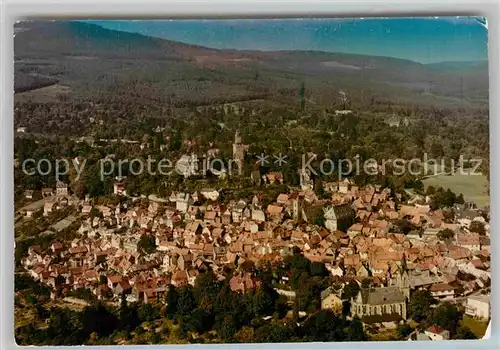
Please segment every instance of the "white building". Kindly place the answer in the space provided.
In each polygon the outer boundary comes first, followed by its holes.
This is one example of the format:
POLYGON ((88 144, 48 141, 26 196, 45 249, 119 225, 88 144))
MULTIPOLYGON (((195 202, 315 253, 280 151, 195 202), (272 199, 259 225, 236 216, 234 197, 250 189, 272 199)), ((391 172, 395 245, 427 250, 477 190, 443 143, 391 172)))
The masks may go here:
POLYGON ((450 332, 441 328, 437 326, 431 326, 424 332, 430 339, 434 341, 441 340, 449 340, 450 338, 450 332))
POLYGON ((474 296, 468 296, 467 300, 465 313, 470 316, 475 317, 482 319, 489 319, 490 315, 490 295, 478 295, 474 296))
POLYGON ((219 196, 219 192, 217 191, 218 190, 205 188, 200 191, 201 195, 205 198, 212 201, 216 201, 217 200, 219 196))
POLYGON ((64 196, 68 195, 68 188, 66 184, 60 181, 58 181, 56 185, 56 195, 59 196, 64 196))
POLYGON ((187 178, 188 177, 195 175, 197 175, 198 171, 198 157, 194 154, 190 155, 192 156, 187 155, 183 155, 177 162, 175 166, 175 171, 176 169, 177 173, 187 178))
POLYGON ((429 289, 429 290, 434 298, 441 299, 450 299, 454 297, 455 291, 453 287, 445 283, 436 283, 438 284, 433 284, 429 289))

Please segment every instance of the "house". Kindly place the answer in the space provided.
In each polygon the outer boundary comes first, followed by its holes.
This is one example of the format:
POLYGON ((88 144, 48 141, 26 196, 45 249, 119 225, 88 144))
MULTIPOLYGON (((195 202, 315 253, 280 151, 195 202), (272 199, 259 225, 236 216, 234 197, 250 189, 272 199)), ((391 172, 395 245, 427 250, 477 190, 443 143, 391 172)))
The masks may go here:
POLYGON ((331 309, 333 310, 338 309, 342 307, 342 300, 337 293, 334 292, 331 287, 330 287, 323 291, 322 291, 320 295, 321 299, 321 309, 331 309))
POLYGON ((52 188, 42 188, 42 189, 41 193, 43 198, 49 197, 54 195, 54 189, 52 188))
POLYGON ((327 269, 332 275, 333 276, 343 276, 344 274, 344 272, 342 268, 338 265, 333 265, 335 266, 330 265, 325 267, 327 268, 327 269))
POLYGON ((29 218, 33 216, 35 212, 39 211, 37 209, 27 208, 25 212, 25 216, 29 218))
POLYGON ((242 273, 235 275, 230 279, 229 283, 230 289, 234 292, 240 292, 244 293, 248 291, 256 288, 259 286, 259 282, 254 280, 251 275, 251 274, 247 272, 248 273, 242 273))
POLYGON ((107 276, 108 283, 107 284, 109 288, 113 290, 116 286, 117 288, 118 283, 122 281, 122 276, 118 275, 109 275, 111 276, 107 276))
POLYGON ((127 294, 131 292, 132 288, 128 281, 124 280, 122 280, 117 283, 115 288, 114 289, 114 294, 116 295, 127 294))
POLYGON ((471 274, 477 278, 480 278, 487 279, 491 278, 491 274, 488 270, 487 272, 487 267, 480 259, 476 258, 477 259, 473 259, 466 264, 461 264, 459 265, 459 269, 464 272, 471 274))
POLYGON ((172 276, 171 280, 171 284, 176 287, 181 287, 187 285, 189 280, 189 277, 186 270, 177 270, 172 276))
POLYGON ((284 208, 280 206, 271 204, 267 207, 267 211, 270 216, 271 217, 276 218, 280 218, 282 214, 284 208))
POLYGON ((465 312, 467 315, 481 319, 488 320, 490 317, 490 295, 476 295, 467 297, 466 307, 465 312))
POLYGON ((87 204, 84 204, 82 207, 82 216, 86 216, 90 215, 91 209, 92 211, 92 206, 87 204))
POLYGON ((283 184, 284 178, 283 180, 283 176, 281 172, 270 172, 266 174, 265 175, 265 179, 267 183, 271 184, 278 183, 283 184))
POLYGON ((145 304, 147 304, 155 300, 159 301, 164 299, 164 295, 167 293, 168 289, 167 287, 152 287, 154 288, 149 288, 145 289, 143 294, 144 298, 143 300, 145 304))
POLYGON ((423 238, 426 240, 435 240, 437 239, 437 235, 441 230, 441 228, 427 228, 423 233, 423 238))
POLYGON ((356 276, 366 278, 370 276, 368 269, 365 266, 361 265, 356 271, 356 276))
POLYGON ((339 230, 346 229, 350 226, 355 217, 355 212, 352 207, 348 204, 343 204, 339 205, 329 206, 324 209, 325 227, 331 232, 339 230))
POLYGON ((204 217, 204 222, 208 225, 212 225, 215 223, 215 219, 217 215, 218 214, 214 211, 206 211, 204 217))
POLYGON ((436 326, 432 326, 428 328, 423 332, 433 341, 442 340, 449 340, 450 338, 450 332, 441 328, 442 327, 436 326))
POLYGON ((348 236, 352 239, 353 238, 358 235, 361 234, 363 227, 363 225, 359 223, 355 223, 357 224, 352 225, 347 231, 348 236))
POLYGON ((176 210, 183 213, 187 212, 189 205, 189 201, 190 197, 189 193, 179 193, 175 199, 176 205, 176 210))
POLYGON ((460 234, 456 235, 456 245, 466 248, 473 252, 478 252, 481 248, 479 235, 475 234, 476 235, 468 234, 460 234))
POLYGON ((68 194, 68 186, 64 183, 60 181, 59 180, 56 184, 56 195, 59 196, 67 196, 68 194))
POLYGON ((345 180, 339 183, 338 186, 338 191, 343 194, 347 194, 349 190, 351 182, 347 179, 345 179, 345 180))
POLYGON ((289 195, 287 194, 283 194, 283 193, 279 195, 278 195, 277 199, 277 203, 282 205, 286 205, 287 204, 289 199, 289 195))
POLYGON ((48 201, 44 203, 44 209, 43 216, 47 216, 54 210, 55 204, 55 203, 51 201, 48 201))
POLYGON ((116 195, 125 196, 127 195, 126 191, 126 187, 124 183, 122 182, 116 182, 118 183, 114 183, 113 188, 113 193, 116 195))
POLYGON ((131 252, 137 252, 139 251, 138 244, 139 239, 135 237, 131 237, 131 238, 124 240, 122 244, 123 248, 123 250, 131 252))
POLYGON ((251 214, 251 219, 256 222, 264 222, 265 220, 265 215, 263 211, 259 209, 252 209, 251 214))
POLYGON ((55 242, 51 245, 51 249, 53 253, 58 253, 62 251, 64 247, 60 242, 55 242))
POLYGON ((434 298, 440 299, 444 299, 453 298, 455 293, 455 288, 445 283, 436 283, 438 284, 433 284, 429 289, 429 290, 434 298))

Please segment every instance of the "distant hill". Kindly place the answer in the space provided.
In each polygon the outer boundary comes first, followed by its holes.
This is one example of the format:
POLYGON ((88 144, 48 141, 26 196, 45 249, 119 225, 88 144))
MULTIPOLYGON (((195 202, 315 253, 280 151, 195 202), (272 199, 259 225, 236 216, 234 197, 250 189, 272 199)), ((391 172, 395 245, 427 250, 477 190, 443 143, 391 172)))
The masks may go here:
POLYGON ((487 79, 488 73, 488 61, 468 61, 464 62, 444 62, 429 64, 425 66, 441 73, 445 73, 461 75, 478 75, 482 77, 487 79))
POLYGON ((466 103, 486 104, 488 97, 488 71, 486 63, 455 63, 449 62, 426 65, 407 60, 386 57, 307 51, 245 51, 213 49, 150 37, 139 34, 106 29, 94 24, 72 21, 28 21, 15 24, 15 89, 19 92, 57 82, 69 86, 75 94, 100 94, 117 85, 125 85, 131 81, 143 83, 157 90, 159 94, 174 95, 179 99, 204 99, 203 103, 222 96, 234 99, 265 98, 286 101, 287 97, 295 94, 302 81, 306 84, 310 97, 319 104, 326 103, 340 90, 345 90, 354 95, 361 91, 359 98, 370 95, 410 102, 425 103, 455 103, 459 100, 466 103))

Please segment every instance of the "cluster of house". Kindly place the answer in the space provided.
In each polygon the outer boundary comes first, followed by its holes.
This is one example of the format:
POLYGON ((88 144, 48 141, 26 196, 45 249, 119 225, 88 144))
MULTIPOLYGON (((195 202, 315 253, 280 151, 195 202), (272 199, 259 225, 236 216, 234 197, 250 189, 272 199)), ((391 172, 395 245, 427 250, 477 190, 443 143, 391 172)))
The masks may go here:
MULTIPOLYGON (((55 211, 72 204, 73 201, 71 197, 68 192, 68 186, 64 183, 59 180, 56 184, 56 188, 42 188, 40 193, 42 200, 38 201, 26 206, 21 210, 23 215, 27 217, 32 217, 34 213, 38 211, 43 209, 43 215, 48 216, 51 212, 55 211)), ((33 190, 26 190, 24 193, 25 198, 30 200, 34 199, 35 191, 33 190)))
MULTIPOLYGON (((81 288, 89 288, 99 298, 119 298, 125 293, 130 300, 161 300, 169 285, 180 286, 194 283, 200 271, 211 269, 223 281, 225 267, 235 269, 245 261, 268 261, 279 263, 297 247, 301 249, 305 257, 312 261, 324 263, 334 278, 345 282, 355 280, 362 286, 365 279, 370 279, 370 286, 362 289, 351 301, 351 312, 362 317, 398 316, 405 320, 407 316, 407 305, 412 291, 427 288, 435 298, 466 303, 468 315, 489 319, 489 302, 487 294, 479 294, 488 288, 491 276, 489 261, 489 225, 480 211, 460 207, 454 208, 455 218, 440 210, 432 211, 427 203, 400 204, 401 196, 378 186, 358 187, 346 180, 339 183, 325 183, 324 187, 332 197, 319 201, 304 177, 302 189, 289 193, 281 193, 270 205, 262 206, 260 197, 255 196, 249 202, 243 199, 223 204, 218 203, 218 190, 208 189, 193 193, 172 193, 167 204, 150 201, 147 206, 136 204, 109 206, 93 206, 85 201, 81 206, 82 223, 79 238, 69 242, 54 242, 48 251, 33 245, 22 263, 34 278, 52 287, 56 296, 81 288), (145 236, 155 241, 154 252, 146 253, 141 245, 145 236), (469 230, 474 220, 484 224, 485 234, 481 235, 469 230), (438 234, 443 228, 453 231, 454 237, 442 242, 438 234), (401 222, 411 223, 413 231, 402 233, 401 222), (94 207, 101 215, 90 215, 94 207)), ((232 276, 229 285, 233 291, 242 292, 258 287, 259 281, 249 272, 238 272, 232 276)), ((332 293, 322 293, 322 299, 336 297, 332 293)))

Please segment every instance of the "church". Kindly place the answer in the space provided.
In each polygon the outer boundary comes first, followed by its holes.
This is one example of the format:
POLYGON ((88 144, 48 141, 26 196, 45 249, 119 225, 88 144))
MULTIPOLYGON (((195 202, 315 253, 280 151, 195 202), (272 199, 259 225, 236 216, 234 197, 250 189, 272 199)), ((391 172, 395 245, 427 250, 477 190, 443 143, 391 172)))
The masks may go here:
POLYGON ((407 271, 398 271, 395 277, 390 280, 389 286, 377 288, 363 288, 359 291, 357 296, 351 300, 351 313, 353 317, 355 315, 361 318, 367 316, 391 316, 398 315, 403 319, 407 319, 407 305, 410 295, 409 277, 407 271))

